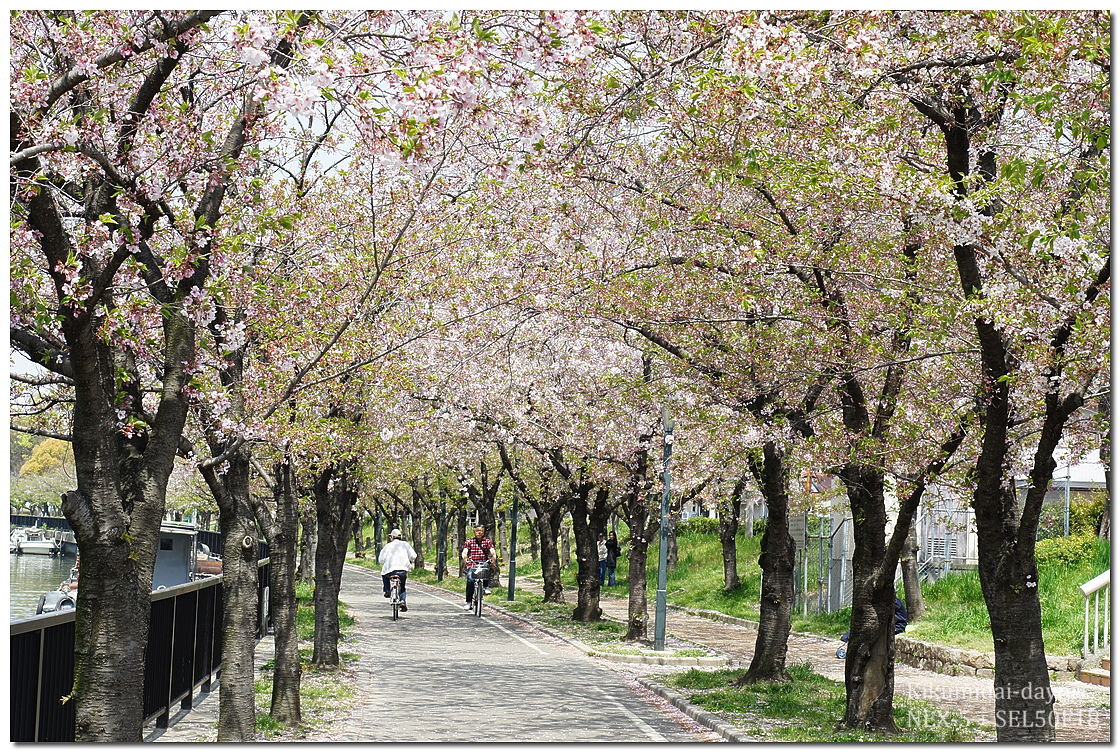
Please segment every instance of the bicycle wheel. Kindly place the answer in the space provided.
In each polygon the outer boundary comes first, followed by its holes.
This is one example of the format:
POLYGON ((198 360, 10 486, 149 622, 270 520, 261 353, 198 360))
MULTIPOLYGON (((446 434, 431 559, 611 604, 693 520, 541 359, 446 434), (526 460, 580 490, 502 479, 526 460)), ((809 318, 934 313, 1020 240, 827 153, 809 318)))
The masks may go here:
POLYGON ((390 592, 390 600, 392 608, 392 618, 394 621, 399 619, 399 595, 397 587, 395 585, 390 592))
POLYGON ((482 610, 483 589, 483 585, 482 581, 476 580, 475 583, 473 600, 474 614, 480 618, 482 610))

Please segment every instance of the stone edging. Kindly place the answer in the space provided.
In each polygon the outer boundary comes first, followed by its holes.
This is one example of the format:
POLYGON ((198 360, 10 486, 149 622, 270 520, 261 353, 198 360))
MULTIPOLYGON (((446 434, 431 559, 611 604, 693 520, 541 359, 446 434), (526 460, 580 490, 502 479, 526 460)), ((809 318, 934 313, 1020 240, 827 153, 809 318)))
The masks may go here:
POLYGON ((673 704, 676 708, 694 720, 718 733, 726 740, 730 742, 746 742, 757 741, 717 716, 691 703, 682 695, 666 687, 640 676, 636 681, 642 686, 673 704))
MULTIPOLYGON (((895 639, 896 661, 921 669, 954 676, 975 676, 983 678, 994 678, 994 652, 984 652, 966 649, 949 647, 900 635, 895 639)), ((1058 679, 1075 679, 1079 670, 1087 663, 1078 656, 1054 656, 1046 655, 1048 670, 1055 672, 1058 679)))

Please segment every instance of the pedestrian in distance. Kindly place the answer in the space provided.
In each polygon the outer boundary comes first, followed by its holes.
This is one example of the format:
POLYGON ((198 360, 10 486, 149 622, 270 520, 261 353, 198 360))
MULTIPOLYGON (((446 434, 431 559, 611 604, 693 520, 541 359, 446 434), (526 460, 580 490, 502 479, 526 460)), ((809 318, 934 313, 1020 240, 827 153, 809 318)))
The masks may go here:
MULTIPOLYGON (((895 613, 894 634, 897 635, 901 633, 906 629, 908 622, 908 613, 902 600, 896 596, 895 601, 895 613)), ((846 646, 842 645, 837 651, 836 656, 841 659, 846 658, 846 646)), ((841 640, 846 643, 850 638, 850 630, 841 636, 841 640)))
POLYGON ((606 573, 608 566, 608 550, 605 533, 598 533, 597 543, 598 563, 598 575, 600 587, 605 584, 606 577, 606 573))
POLYGON ((381 574, 383 582, 383 593, 385 598, 390 597, 390 577, 395 573, 400 579, 400 610, 405 613, 408 609, 406 603, 406 583, 408 571, 413 565, 417 556, 416 552, 410 544, 402 539, 401 529, 394 528, 389 535, 389 542, 381 551, 378 557, 381 567, 381 574))
MULTIPOLYGON (((461 553, 461 557, 464 564, 467 578, 464 608, 471 608, 475 585, 475 567, 485 562, 490 563, 490 572, 497 572, 497 560, 494 542, 486 534, 486 528, 480 524, 474 531, 474 537, 467 540, 461 553)), ((484 588, 483 592, 489 595, 488 581, 490 573, 478 584, 484 588)))
POLYGON ((609 535, 606 544, 607 551, 606 560, 607 584, 612 587, 617 586, 616 577, 616 572, 617 560, 621 553, 620 547, 616 533, 612 531, 609 535))

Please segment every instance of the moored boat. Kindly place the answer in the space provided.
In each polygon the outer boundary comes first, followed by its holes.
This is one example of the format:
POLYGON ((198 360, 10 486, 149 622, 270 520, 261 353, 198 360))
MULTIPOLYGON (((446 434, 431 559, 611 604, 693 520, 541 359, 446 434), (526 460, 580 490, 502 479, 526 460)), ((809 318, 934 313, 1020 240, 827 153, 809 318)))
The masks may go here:
POLYGON ((58 555, 61 551, 61 546, 58 541, 37 530, 29 529, 24 532, 24 539, 16 541, 16 553, 23 554, 58 555))
MULTIPOLYGON (((206 546, 197 542, 197 529, 191 524, 166 522, 161 525, 152 585, 153 592, 203 578, 221 574, 221 560, 210 553, 206 546)), ((75 608, 78 592, 80 553, 78 559, 68 578, 56 590, 45 593, 40 598, 36 614, 51 613, 75 608)))

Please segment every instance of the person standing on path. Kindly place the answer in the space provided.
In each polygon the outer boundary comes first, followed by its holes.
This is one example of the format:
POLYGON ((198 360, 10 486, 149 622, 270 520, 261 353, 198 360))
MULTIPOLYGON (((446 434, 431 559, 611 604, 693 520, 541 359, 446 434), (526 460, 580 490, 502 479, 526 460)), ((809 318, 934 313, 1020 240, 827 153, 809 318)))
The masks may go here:
POLYGON ((598 561, 598 574, 600 587, 605 584, 606 573, 608 566, 608 550, 605 533, 598 533, 597 543, 598 561))
POLYGON ((616 533, 612 531, 609 536, 606 542, 606 547, 607 551, 606 558, 606 568, 608 585, 613 587, 617 585, 616 578, 616 572, 617 560, 621 553, 616 533))
POLYGON ((400 591, 399 596, 401 603, 400 610, 405 613, 408 609, 405 602, 406 598, 406 583, 408 571, 412 566, 417 556, 412 546, 401 538, 402 534, 400 529, 393 528, 389 535, 390 542, 381 550, 378 559, 382 567, 381 574, 383 582, 383 591, 384 597, 388 598, 390 594, 390 576, 396 574, 400 579, 400 591))
MULTIPOLYGON (((484 562, 489 562, 492 571, 496 571, 497 567, 496 555, 494 542, 487 536, 485 527, 480 525, 475 528, 474 538, 468 539, 462 551, 461 557, 465 565, 466 575, 467 580, 465 598, 465 608, 470 608, 476 584, 474 577, 474 568, 484 562)), ((486 589, 487 583, 484 579, 481 583, 485 593, 490 591, 486 589)))

